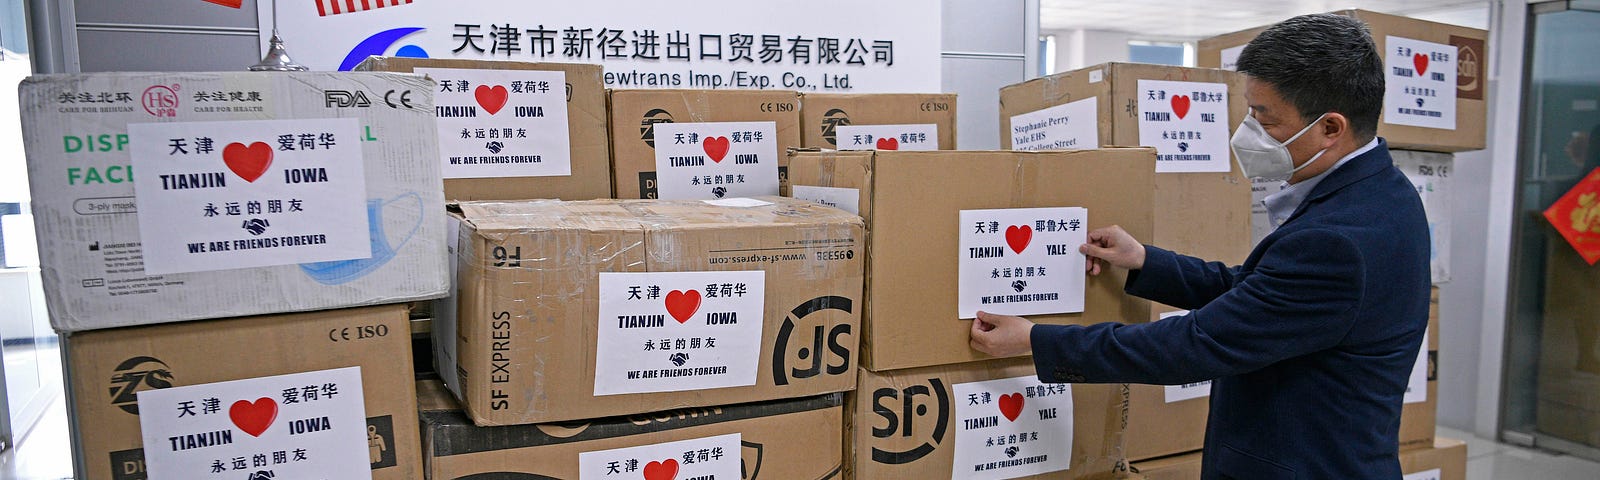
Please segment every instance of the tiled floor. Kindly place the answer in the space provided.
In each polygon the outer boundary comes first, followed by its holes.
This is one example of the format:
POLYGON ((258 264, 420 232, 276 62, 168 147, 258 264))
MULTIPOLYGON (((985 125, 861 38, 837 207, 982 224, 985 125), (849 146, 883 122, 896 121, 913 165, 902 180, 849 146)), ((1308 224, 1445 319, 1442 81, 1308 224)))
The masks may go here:
MULTIPOLYGON (((1563 455, 1557 455, 1510 446, 1476 438, 1465 432, 1440 427, 1439 435, 1468 441, 1468 480, 1600 480, 1600 463, 1563 455)), ((40 423, 16 448, 0 454, 0 480, 22 479, 31 480, 56 480, 72 478, 66 417, 63 403, 58 400, 40 423)))

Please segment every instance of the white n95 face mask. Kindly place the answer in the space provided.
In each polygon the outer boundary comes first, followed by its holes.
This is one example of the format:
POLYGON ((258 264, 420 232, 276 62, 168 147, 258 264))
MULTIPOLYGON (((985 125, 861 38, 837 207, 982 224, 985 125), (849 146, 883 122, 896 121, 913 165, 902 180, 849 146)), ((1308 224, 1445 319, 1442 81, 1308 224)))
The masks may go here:
POLYGON ((1247 177, 1269 180, 1287 180, 1296 172, 1312 164, 1325 153, 1326 149, 1321 150, 1309 160, 1298 167, 1294 166, 1292 157, 1287 148, 1288 144, 1292 143, 1306 133, 1324 117, 1326 113, 1309 124, 1288 140, 1280 143, 1268 134, 1253 115, 1247 115, 1231 139, 1230 144, 1243 172, 1247 177))

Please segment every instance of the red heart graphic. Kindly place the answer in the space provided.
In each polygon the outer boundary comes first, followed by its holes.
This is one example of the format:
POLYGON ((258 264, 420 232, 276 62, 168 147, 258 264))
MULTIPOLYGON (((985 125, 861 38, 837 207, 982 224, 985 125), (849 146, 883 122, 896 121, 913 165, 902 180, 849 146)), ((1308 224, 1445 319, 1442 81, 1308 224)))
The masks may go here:
POLYGON ((490 115, 494 115, 504 107, 508 100, 509 92, 504 86, 497 85, 493 86, 484 85, 480 85, 474 90, 474 95, 479 105, 487 111, 490 115))
POLYGON ((1413 57, 1414 66, 1419 77, 1420 76, 1426 73, 1429 63, 1429 56, 1419 53, 1415 53, 1413 57))
POLYGON ((1021 393, 1013 393, 1000 396, 999 407, 1003 416, 1004 416, 1010 421, 1014 422, 1020 414, 1024 405, 1024 399, 1021 393))
POLYGON ((1012 226, 1008 227, 1005 233, 1006 241, 1012 250, 1018 254, 1025 250, 1031 241, 1033 231, 1028 225, 1020 225, 1018 226, 1012 226))
POLYGON ((899 143, 896 138, 888 137, 890 138, 879 138, 876 142, 876 150, 898 150, 899 143))
POLYGON ((248 182, 252 183, 264 174, 272 162, 274 153, 272 148, 268 144, 261 142, 251 143, 248 147, 241 143, 235 142, 227 145, 223 151, 223 158, 225 163, 231 171, 248 182))
POLYGON ((258 399, 253 403, 242 400, 234 402, 230 408, 229 415, 233 423, 242 431, 253 436, 258 437, 268 429, 274 421, 278 412, 278 406, 274 399, 263 397, 258 399))
POLYGON ((1184 118, 1190 110, 1191 100, 1187 95, 1175 95, 1170 97, 1170 102, 1174 113, 1180 120, 1184 118))
POLYGON ((701 296, 698 290, 691 290, 685 291, 673 290, 666 295, 665 304, 669 314, 681 324, 685 322, 695 314, 701 304, 701 296))
POLYGON ((674 480, 678 472, 679 468, 678 462, 674 459, 670 459, 663 461, 653 461, 648 463, 643 470, 645 480, 674 480))
POLYGON ((728 137, 704 137, 702 140, 702 147, 706 154, 715 162, 719 163, 724 159, 730 148, 730 143, 728 137))

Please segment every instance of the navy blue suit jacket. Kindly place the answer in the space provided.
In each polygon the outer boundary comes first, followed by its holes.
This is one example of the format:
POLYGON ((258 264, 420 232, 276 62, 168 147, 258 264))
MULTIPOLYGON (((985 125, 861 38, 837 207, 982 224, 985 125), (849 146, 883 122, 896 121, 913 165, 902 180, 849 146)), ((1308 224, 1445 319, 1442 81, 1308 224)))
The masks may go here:
POLYGON ((1191 311, 1188 315, 1145 324, 1076 326, 1035 325, 1031 338, 1038 375, 1045 382, 1183 384, 1214 379, 1203 459, 1203 479, 1399 479, 1398 434, 1403 394, 1424 337, 1428 314, 1430 242, 1423 208, 1414 187, 1393 164, 1385 142, 1328 174, 1285 223, 1254 249, 1242 266, 1231 267, 1147 246, 1144 268, 1129 273, 1127 293, 1191 311))

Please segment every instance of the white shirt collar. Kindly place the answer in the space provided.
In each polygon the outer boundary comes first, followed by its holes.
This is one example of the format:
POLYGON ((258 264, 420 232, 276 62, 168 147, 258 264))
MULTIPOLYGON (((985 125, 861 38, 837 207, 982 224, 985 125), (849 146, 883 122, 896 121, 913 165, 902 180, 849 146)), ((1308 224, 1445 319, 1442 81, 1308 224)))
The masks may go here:
POLYGON ((1332 167, 1316 176, 1304 180, 1298 183, 1289 185, 1278 192, 1266 197, 1262 202, 1267 209, 1271 223, 1274 228, 1281 226, 1308 197, 1315 187, 1331 173, 1341 167, 1352 159, 1374 150, 1380 144, 1376 137, 1364 146, 1338 160, 1332 167))

